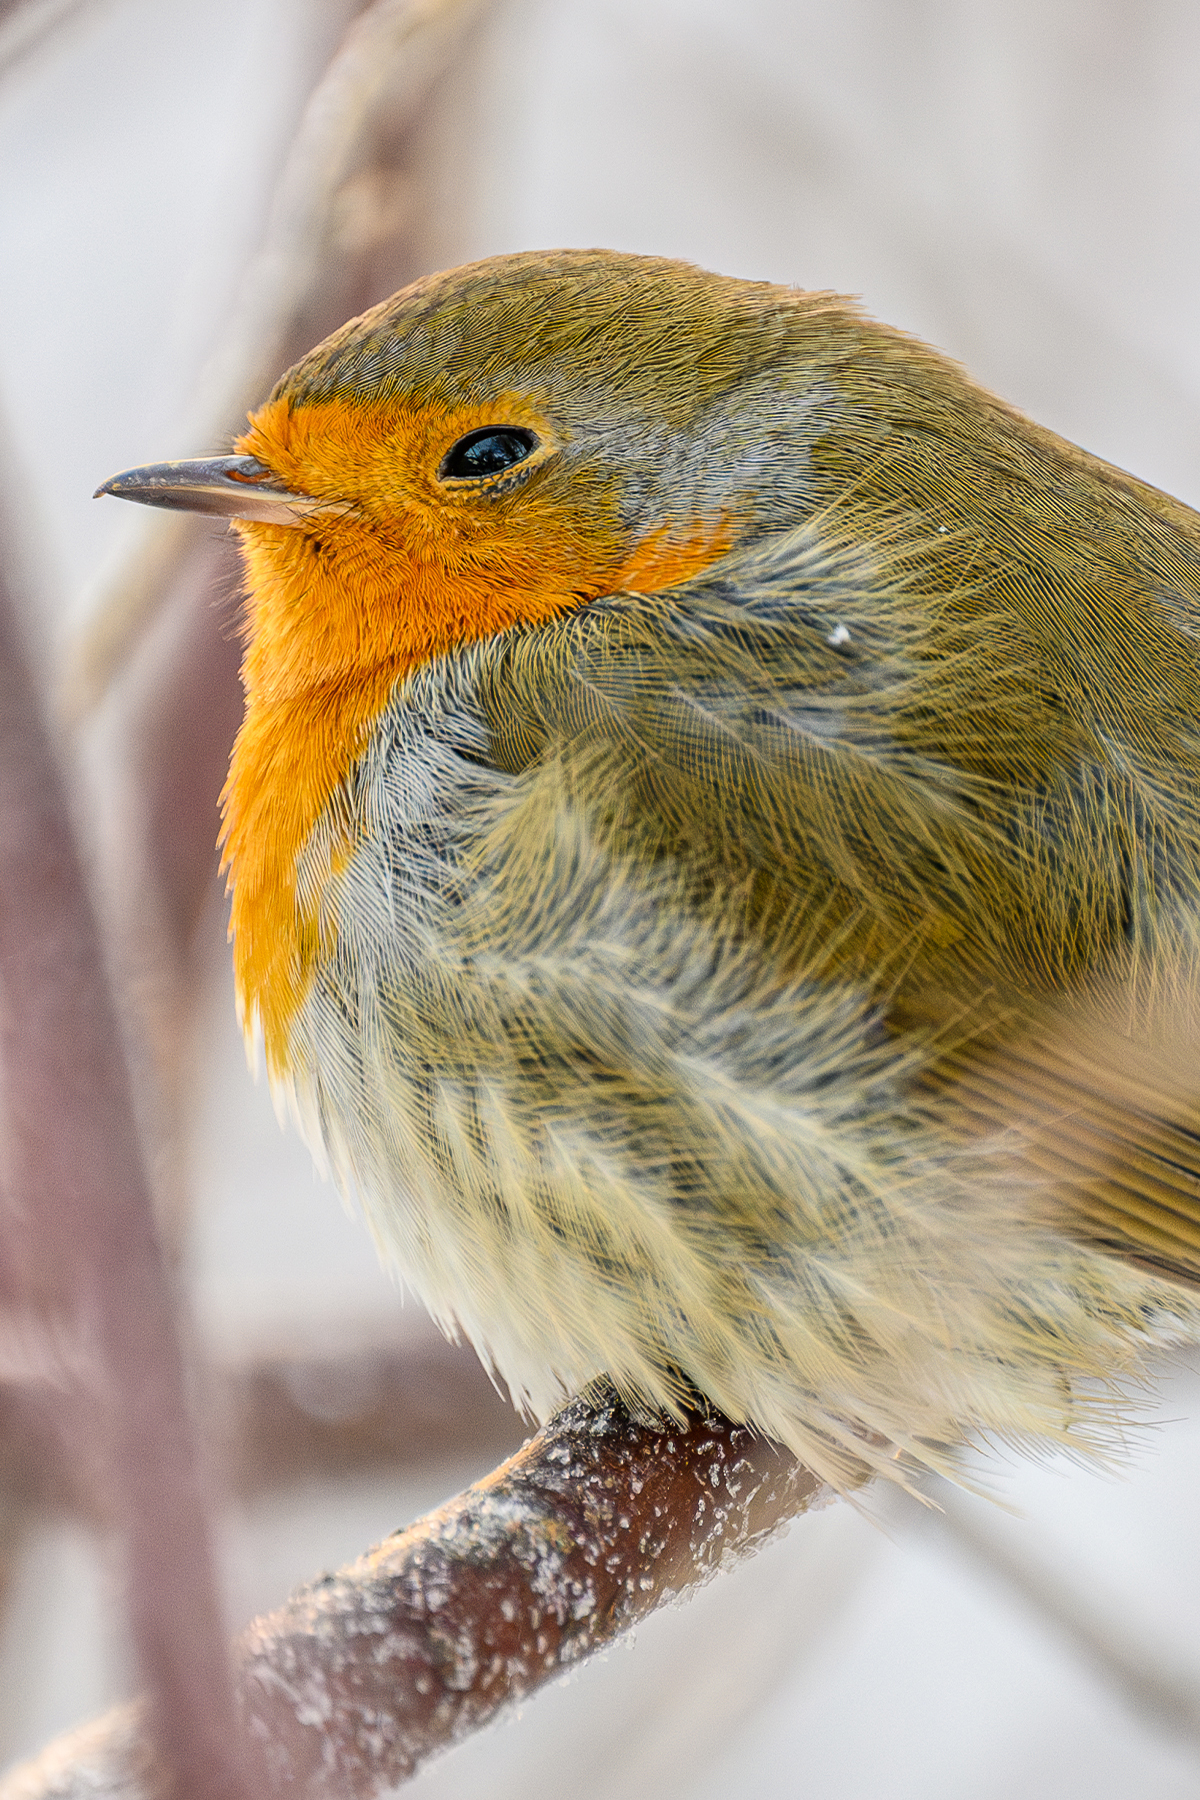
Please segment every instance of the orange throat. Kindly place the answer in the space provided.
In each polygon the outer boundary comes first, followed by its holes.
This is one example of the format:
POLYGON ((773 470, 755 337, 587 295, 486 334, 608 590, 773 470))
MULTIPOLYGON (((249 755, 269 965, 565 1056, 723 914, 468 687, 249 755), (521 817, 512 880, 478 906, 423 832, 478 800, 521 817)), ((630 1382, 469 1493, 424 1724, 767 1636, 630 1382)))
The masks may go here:
MULTIPOLYGON (((350 806, 336 807, 338 789, 364 752, 397 684, 414 668, 520 623, 538 625, 607 592, 672 585, 711 563, 729 544, 722 526, 656 528, 632 547, 614 515, 584 518, 531 493, 519 509, 447 507, 418 484, 397 476, 396 445, 429 434, 431 413, 404 406, 370 408, 339 401, 294 408, 281 398, 262 408, 237 448, 258 457, 295 491, 330 500, 331 508, 293 527, 239 521, 246 571, 248 644, 243 666, 246 708, 222 797, 224 863, 232 899, 231 922, 239 1009, 248 1034, 261 1024, 268 1069, 276 1078, 288 1075, 290 1032, 333 928, 321 906, 320 881, 298 885, 298 861, 319 823, 331 824, 328 875, 336 875, 353 850, 355 827, 350 806)), ((477 422, 467 410, 449 422, 456 432, 477 422)))
MULTIPOLYGON (((222 797, 224 862, 231 894, 231 930, 239 1006, 248 1033, 261 1023, 269 1072, 287 1074, 289 1027, 309 991, 314 964, 323 951, 320 893, 300 893, 297 882, 298 858, 335 799, 337 789, 367 748, 373 729, 398 684, 415 666, 522 620, 541 623, 580 603, 581 595, 568 591, 486 589, 479 593, 468 625, 460 592, 434 592, 432 605, 390 579, 345 580, 337 566, 323 569, 319 557, 302 574, 294 565, 303 552, 301 534, 286 527, 242 524, 250 598, 250 640, 243 670, 247 706, 222 797), (310 621, 310 630, 297 629, 297 619, 310 621)), ((352 850, 354 824, 348 807, 341 810, 331 841, 329 874, 336 874, 352 850)))

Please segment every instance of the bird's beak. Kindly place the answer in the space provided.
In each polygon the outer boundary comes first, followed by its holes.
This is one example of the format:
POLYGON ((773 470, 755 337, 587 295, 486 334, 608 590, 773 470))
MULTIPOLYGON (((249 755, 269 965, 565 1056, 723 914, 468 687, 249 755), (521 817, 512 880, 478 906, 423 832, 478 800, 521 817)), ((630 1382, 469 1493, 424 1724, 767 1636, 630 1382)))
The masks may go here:
POLYGON ((268 469, 251 456, 227 456, 201 460, 180 461, 137 467, 118 474, 99 486, 94 497, 107 494, 153 506, 296 527, 313 512, 345 510, 336 503, 321 501, 283 487, 268 469))

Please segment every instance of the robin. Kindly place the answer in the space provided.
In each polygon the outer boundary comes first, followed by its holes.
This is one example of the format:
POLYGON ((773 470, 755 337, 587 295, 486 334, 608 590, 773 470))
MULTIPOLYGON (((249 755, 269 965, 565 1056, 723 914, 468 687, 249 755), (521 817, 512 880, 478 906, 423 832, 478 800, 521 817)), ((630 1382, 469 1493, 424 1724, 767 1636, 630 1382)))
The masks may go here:
POLYGON ((957 1466, 958 1446, 991 1438, 1106 1452, 1117 1439, 1121 1388, 1157 1345, 1196 1338, 1200 1317, 1200 1107, 1194 1074, 1200 913, 1200 517, 1032 423, 931 349, 834 296, 730 279, 675 262, 592 250, 500 257, 421 281, 346 325, 285 374, 228 457, 131 469, 99 492, 233 519, 246 578, 245 712, 222 801, 240 1010, 315 1150, 362 1205, 387 1259, 537 1414, 604 1372, 639 1409, 668 1413, 698 1395, 786 1444, 827 1480, 957 1466))

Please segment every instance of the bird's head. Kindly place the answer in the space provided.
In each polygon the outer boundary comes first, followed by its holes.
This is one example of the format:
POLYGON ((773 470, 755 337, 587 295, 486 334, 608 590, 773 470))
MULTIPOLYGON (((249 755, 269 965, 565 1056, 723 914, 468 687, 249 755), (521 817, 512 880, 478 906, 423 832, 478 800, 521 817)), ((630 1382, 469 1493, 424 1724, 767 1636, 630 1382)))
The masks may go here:
POLYGON ((816 357, 823 297, 721 277, 672 261, 587 251, 501 257, 419 282, 345 326, 285 374, 238 442, 236 456, 127 472, 100 490, 150 503, 224 514, 237 520, 246 553, 252 647, 248 675, 268 674, 275 691, 344 677, 380 663, 405 668, 522 621, 540 622, 595 596, 625 587, 665 586, 691 575, 749 532, 794 518, 806 495, 801 445, 821 395, 804 393, 793 366, 806 328, 816 357), (769 372, 785 359, 792 373, 785 385, 769 372))
POLYGON ((713 275, 681 263, 593 250, 502 257, 421 281, 344 326, 285 374, 228 457, 134 469, 110 480, 101 493, 233 518, 243 543, 247 590, 246 715, 223 800, 242 1000, 269 1021, 295 1008, 307 950, 278 973, 297 855, 399 679, 419 664, 514 626, 535 625, 606 593, 663 588, 690 577, 747 537, 792 523, 813 504, 808 450, 838 406, 828 370, 853 312, 828 297, 713 275))

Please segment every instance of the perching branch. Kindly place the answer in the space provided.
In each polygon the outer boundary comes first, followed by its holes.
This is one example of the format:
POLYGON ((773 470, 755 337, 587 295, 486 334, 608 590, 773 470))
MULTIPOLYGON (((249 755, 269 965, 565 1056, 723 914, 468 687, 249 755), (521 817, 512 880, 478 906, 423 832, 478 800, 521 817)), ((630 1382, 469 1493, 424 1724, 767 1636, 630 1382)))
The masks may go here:
MULTIPOLYGON (((408 1778, 425 1761, 604 1646, 658 1607, 747 1552, 828 1491, 784 1450, 723 1418, 692 1414, 683 1426, 637 1423, 609 1390, 572 1402, 520 1451, 488 1477, 342 1571, 301 1590, 281 1609, 250 1627, 236 1649, 236 1700, 245 1730, 279 1787, 299 1800, 368 1800, 408 1778)), ((123 1708, 61 1740, 0 1784, 0 1800, 151 1800, 140 1710, 123 1708)))

